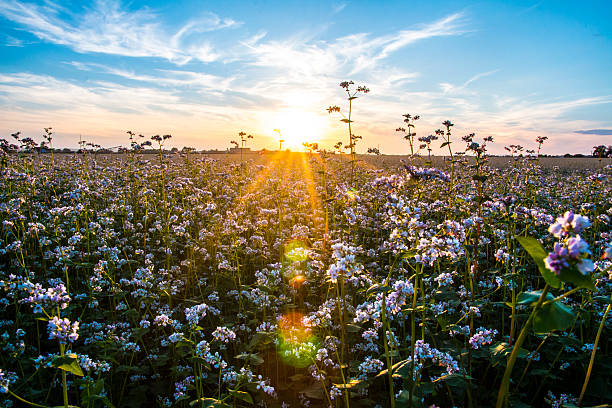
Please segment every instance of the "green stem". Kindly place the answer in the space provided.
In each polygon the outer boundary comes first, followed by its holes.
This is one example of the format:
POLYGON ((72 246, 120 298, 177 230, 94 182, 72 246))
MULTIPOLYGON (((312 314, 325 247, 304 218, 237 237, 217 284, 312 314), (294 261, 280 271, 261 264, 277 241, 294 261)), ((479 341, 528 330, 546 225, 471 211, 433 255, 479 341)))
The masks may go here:
MULTIPOLYGON (((68 403, 68 396, 67 377, 66 372, 65 370, 61 370, 62 377, 63 399, 64 404, 64 408, 68 408, 69 404, 68 403)), ((63 358, 65 355, 65 346, 64 344, 60 344, 60 354, 63 358)))
POLYGON ((511 354, 508 360, 505 372, 499 390, 496 404, 496 408, 503 408, 505 404, 510 382, 511 374, 522 345, 526 337, 535 316, 541 307, 548 292, 549 288, 548 283, 544 288, 537 302, 528 319, 524 325, 514 346, 511 354))
MULTIPOLYGON (((595 341, 593 347, 589 364, 584 382, 579 398, 578 402, 578 406, 580 406, 590 379, 597 349, 600 338, 601 333, 605 324, 607 317, 612 307, 612 303, 609 303, 603 316, 599 326, 595 341)), ((612 302, 612 294, 610 299, 612 302)))
POLYGON ((390 329, 386 315, 386 292, 383 292, 382 307, 383 333, 383 340, 385 355, 387 366, 387 370, 389 386, 390 407, 395 408, 395 399, 392 368, 393 365, 392 358, 389 352, 388 342, 386 332, 390 329))
POLYGON ((14 393, 9 389, 8 392, 9 394, 18 400, 31 406, 45 408, 50 408, 50 407, 43 405, 37 404, 26 400, 22 398, 14 393))

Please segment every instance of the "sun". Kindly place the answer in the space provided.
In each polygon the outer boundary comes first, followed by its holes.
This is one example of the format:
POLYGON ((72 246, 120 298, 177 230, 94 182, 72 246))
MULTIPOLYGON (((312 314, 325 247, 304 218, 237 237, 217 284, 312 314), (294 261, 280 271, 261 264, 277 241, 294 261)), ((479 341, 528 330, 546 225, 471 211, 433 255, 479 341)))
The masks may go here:
POLYGON ((264 119, 263 130, 275 140, 276 146, 279 146, 279 139, 285 140, 282 143, 282 149, 302 150, 304 142, 318 142, 323 138, 328 128, 329 121, 327 117, 310 112, 295 110, 285 110, 270 114, 264 119))

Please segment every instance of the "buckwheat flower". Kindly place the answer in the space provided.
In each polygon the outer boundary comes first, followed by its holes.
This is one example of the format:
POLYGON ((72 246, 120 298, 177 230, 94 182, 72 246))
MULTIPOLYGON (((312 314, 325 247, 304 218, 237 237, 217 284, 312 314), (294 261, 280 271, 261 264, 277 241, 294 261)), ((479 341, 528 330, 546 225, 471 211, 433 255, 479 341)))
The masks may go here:
POLYGON ((574 405, 578 403, 578 399, 574 397, 570 394, 565 394, 561 393, 558 398, 550 390, 547 395, 546 401, 550 404, 552 408, 562 408, 567 404, 574 405))
POLYGON ((236 336, 235 332, 230 329, 226 327, 217 327, 213 333, 212 334, 215 340, 222 341, 220 342, 228 343, 236 338, 236 336))
POLYGON ((268 379, 263 379, 262 375, 258 375, 258 376, 255 382, 257 385, 256 384, 256 389, 260 389, 266 393, 267 394, 273 396, 275 396, 275 390, 273 386, 268 385, 269 381, 268 379))
POLYGON ((206 316, 209 306, 204 303, 185 309, 184 312, 187 320, 190 326, 194 327, 198 324, 200 319, 206 316))
POLYGON ((589 245, 579 236, 581 235, 576 235, 576 236, 568 239, 567 244, 568 255, 572 258, 579 258, 583 254, 590 254, 589 245))
POLYGON ((322 348, 317 351, 316 357, 315 357, 317 361, 321 361, 326 358, 328 357, 328 351, 326 348, 322 348))
POLYGON ((553 251, 544 260, 546 268, 550 270, 556 274, 560 274, 563 268, 567 268, 569 266, 568 259, 569 255, 567 249, 560 244, 557 241, 554 245, 553 251))
POLYGON ((9 387, 9 385, 13 383, 17 380, 17 376, 16 373, 12 372, 7 372, 2 369, 0 369, 0 393, 4 394, 8 393, 9 387))
POLYGON ((367 330, 362 333, 362 337, 365 341, 372 342, 373 342, 378 339, 378 331, 373 329, 369 329, 371 330, 367 330))
POLYGON ((581 349, 584 352, 592 352, 593 348, 594 348, 594 344, 592 343, 587 343, 583 345, 581 349))
POLYGON ((49 339, 58 339, 60 344, 66 344, 69 342, 73 342, 77 340, 79 336, 77 332, 79 328, 79 321, 72 323, 66 318, 59 319, 56 315, 48 323, 47 329, 49 334, 49 339))
POLYGON ((488 329, 480 327, 476 332, 469 340, 470 345, 472 349, 479 349, 481 346, 492 343, 494 338, 499 332, 495 329, 488 329))
POLYGON ((572 232, 578 234, 591 225, 587 217, 577 214, 575 214, 571 211, 567 211, 563 216, 556 219, 556 222, 549 227, 548 231, 552 234, 557 238, 562 238, 568 236, 572 232))
POLYGON ((506 262, 509 260, 510 256, 510 255, 501 249, 498 249, 496 253, 495 254, 496 260, 499 262, 506 262))
POLYGON ((312 377, 317 381, 323 381, 326 379, 325 374, 326 373, 322 371, 317 368, 316 365, 312 364, 308 368, 312 377))
POLYGON ((30 295, 19 302, 29 304, 33 307, 34 313, 41 313, 43 308, 47 306, 50 307, 59 306, 60 309, 65 309, 68 305, 71 299, 66 290, 66 288, 62 282, 53 287, 45 289, 39 284, 33 284, 27 280, 24 284, 24 289, 30 295))
POLYGON ((178 342, 182 340, 183 336, 184 336, 182 332, 176 332, 168 336, 168 340, 173 344, 178 342))
POLYGON ((210 351, 210 346, 208 342, 204 340, 201 340, 196 346, 196 354, 200 356, 207 355, 210 351))
POLYGON ((156 316, 154 320, 154 323, 155 325, 164 327, 170 324, 171 324, 171 320, 168 316, 164 314, 159 314, 161 315, 156 316))
POLYGON ((602 255, 602 259, 612 259, 612 244, 608 244, 604 250, 604 251, 602 255))
POLYGON ((450 285, 452 285, 453 281, 453 279, 452 274, 448 273, 443 273, 437 276, 434 280, 437 282, 440 287, 450 285))
POLYGON ((189 376, 183 380, 180 381, 175 383, 175 391, 174 396, 175 400, 177 400, 182 397, 186 395, 187 388, 192 384, 193 384, 195 380, 194 376, 189 376))
POLYGON ((588 218, 584 216, 577 214, 575 214, 572 221, 571 222, 572 229, 574 233, 578 234, 591 225, 591 224, 588 218))
POLYGON ((338 397, 341 397, 342 393, 342 391, 334 385, 335 386, 332 386, 329 393, 330 399, 334 400, 338 397))
POLYGON ((359 365, 359 370, 361 374, 360 378, 365 378, 368 373, 372 373, 379 372, 384 366, 383 362, 378 359, 373 358, 370 356, 366 356, 365 360, 359 365))
POLYGON ((595 266, 592 260, 590 259, 582 258, 584 259, 580 259, 576 265, 577 269, 584 275, 588 275, 594 271, 595 266))

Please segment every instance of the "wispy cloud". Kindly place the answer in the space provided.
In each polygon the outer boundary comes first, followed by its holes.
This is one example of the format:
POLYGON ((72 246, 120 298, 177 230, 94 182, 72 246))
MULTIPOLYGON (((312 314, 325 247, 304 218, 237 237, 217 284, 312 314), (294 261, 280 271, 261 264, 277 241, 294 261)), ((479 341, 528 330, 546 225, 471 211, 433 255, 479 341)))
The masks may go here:
POLYGON ((489 71, 480 73, 473 76, 466 81, 462 84, 458 86, 448 83, 441 83, 440 86, 444 93, 456 93, 464 90, 472 83, 483 77, 489 76, 496 73, 500 71, 499 69, 489 71))
POLYGON ((108 74, 133 81, 148 83, 150 86, 165 87, 184 88, 188 87, 193 90, 218 94, 228 91, 235 77, 231 76, 226 77, 199 72, 183 70, 176 70, 156 69, 152 70, 147 74, 140 74, 130 70, 121 69, 103 64, 93 63, 85 63, 77 61, 72 61, 68 64, 79 70, 100 73, 108 74))
POLYGON ((342 2, 341 3, 335 4, 332 7, 333 13, 339 13, 346 8, 347 4, 348 3, 342 2))
POLYGON ((588 130, 578 130, 573 133, 575 133, 589 135, 612 135, 612 129, 590 129, 588 130))
POLYGON ((67 46, 80 53, 89 52, 138 57, 160 57, 177 64, 184 64, 195 58, 204 62, 215 61, 219 56, 210 43, 198 38, 195 42, 190 37, 196 34, 237 26, 241 24, 231 19, 222 19, 211 12, 198 19, 186 22, 178 31, 171 33, 166 32, 159 22, 158 16, 152 11, 146 8, 130 11, 124 9, 118 1, 97 1, 92 8, 87 8, 83 15, 72 16, 70 12, 51 2, 40 5, 12 0, 0 0, 0 15, 19 24, 44 41, 67 46))

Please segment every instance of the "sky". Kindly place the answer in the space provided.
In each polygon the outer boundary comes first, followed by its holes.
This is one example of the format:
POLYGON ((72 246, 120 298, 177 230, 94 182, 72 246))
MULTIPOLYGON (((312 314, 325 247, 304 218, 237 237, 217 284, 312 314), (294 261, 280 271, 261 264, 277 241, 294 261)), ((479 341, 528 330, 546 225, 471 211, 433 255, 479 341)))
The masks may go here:
POLYGON ((446 119, 453 122, 454 150, 463 150, 462 135, 476 133, 477 139, 492 135, 491 153, 502 154, 505 146, 515 143, 534 150, 536 136, 547 136, 543 154, 589 153, 595 145, 612 144, 612 3, 608 1, 381 1, 154 1, 36 1, 0 0, 0 139, 18 131, 39 141, 45 127, 54 128, 54 147, 76 147, 80 138, 106 147, 129 146, 128 130, 147 135, 172 134, 167 146, 226 149, 241 131, 254 135, 247 147, 278 149, 278 128, 288 148, 298 150, 306 140, 330 148, 338 141, 348 142, 347 129, 338 113, 328 114, 326 108, 337 104, 345 115, 348 110, 347 95, 338 83, 350 80, 371 90, 352 101, 353 133, 363 136, 356 149, 361 153, 373 146, 388 154, 408 154, 409 145, 395 129, 403 125, 403 113, 421 115, 415 127, 418 137, 434 133, 446 119))

